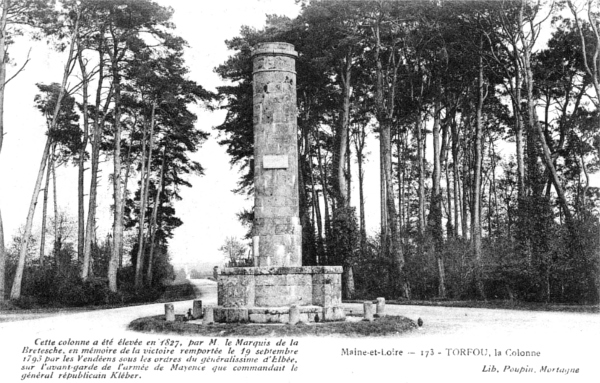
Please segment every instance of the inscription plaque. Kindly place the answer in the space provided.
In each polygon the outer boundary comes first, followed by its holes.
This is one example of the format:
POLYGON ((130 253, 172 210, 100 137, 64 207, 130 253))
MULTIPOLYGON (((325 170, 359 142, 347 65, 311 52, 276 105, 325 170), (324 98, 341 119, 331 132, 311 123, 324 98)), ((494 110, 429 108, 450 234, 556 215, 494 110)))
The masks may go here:
POLYGON ((288 169, 288 155, 263 155, 263 169, 288 169))

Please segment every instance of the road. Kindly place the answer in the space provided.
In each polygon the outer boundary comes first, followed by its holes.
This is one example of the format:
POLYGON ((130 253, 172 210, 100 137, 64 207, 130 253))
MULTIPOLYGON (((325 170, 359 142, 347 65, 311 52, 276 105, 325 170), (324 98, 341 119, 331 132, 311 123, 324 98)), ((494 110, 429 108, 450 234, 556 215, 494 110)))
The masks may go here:
MULTIPOLYGON (((578 367, 588 375, 570 374, 569 379, 579 382, 595 381, 600 375, 600 367, 597 361, 600 342, 600 315, 596 314, 440 307, 387 305, 385 313, 405 316, 415 320, 421 317, 425 324, 421 329, 400 336, 374 339, 334 337, 324 338, 305 338, 301 340, 303 354, 302 365, 307 366, 303 379, 318 381, 321 373, 329 374, 334 367, 337 376, 351 382, 366 374, 370 377, 387 376, 399 366, 384 358, 369 358, 351 359, 343 356, 342 349, 400 349, 421 357, 402 365, 402 374, 394 382, 414 382, 447 377, 451 373, 459 373, 463 381, 479 381, 485 368, 480 359, 460 355, 470 349, 501 350, 500 353, 528 351, 541 353, 540 358, 496 358, 499 370, 501 366, 523 365, 538 369, 543 363, 559 367, 578 367), (432 351, 436 356, 435 362, 424 354, 432 351), (428 376, 426 380, 417 379, 420 376, 428 376)), ((136 318, 164 313, 164 303, 112 309, 54 314, 41 318, 36 313, 23 320, 0 322, 0 336, 3 342, 0 351, 0 366, 4 372, 15 366, 13 378, 17 381, 23 346, 35 344, 35 339, 115 339, 138 339, 142 341, 166 337, 162 335, 137 333, 127 330, 127 325, 136 318)), ((206 304, 216 304, 216 283, 208 280, 192 280, 199 298, 206 304)), ((174 302, 176 313, 184 314, 192 305, 192 301, 174 302)), ((544 382, 553 381, 562 382, 563 375, 538 375, 533 375, 544 382)), ((528 382, 537 381, 530 376, 515 373, 510 379, 518 378, 528 382)), ((347 311, 359 312, 362 308, 360 304, 345 304, 347 311)), ((0 313, 0 320, 10 320, 11 313, 0 313)), ((506 374, 495 375, 497 381, 507 381, 506 374)))
MULTIPOLYGON (((512 337, 528 337, 545 336, 550 331, 565 337, 593 337, 600 338, 600 316, 596 314, 492 309, 462 308, 430 306, 393 305, 387 304, 386 313, 393 315, 400 315, 416 320, 421 317, 425 324, 422 329, 406 336, 446 336, 455 337, 467 334, 490 336, 494 334, 512 337)), ((33 328, 42 333, 50 329, 73 328, 73 323, 77 322, 77 327, 87 331, 101 327, 117 331, 124 331, 129 323, 136 318, 164 313, 164 304, 160 303, 103 310, 41 314, 23 314, 0 313, 0 321, 9 321, 0 323, 0 330, 4 331, 25 326, 33 328), (23 322, 10 320, 18 317, 29 320, 23 322)), ((198 298, 206 305, 216 304, 216 283, 206 279, 191 280, 198 298)), ((174 302, 176 313, 185 313, 192 305, 191 301, 174 302)), ((344 304, 348 311, 360 313, 363 308, 361 304, 344 304)))
MULTIPOLYGON (((77 311, 70 311, 42 314, 36 313, 32 314, 12 313, 8 312, 0 313, 0 332, 9 331, 25 326, 41 333, 51 330, 67 329, 71 330, 75 327, 80 328, 84 331, 92 331, 99 328, 114 331, 125 331, 129 323, 137 318, 164 313, 164 303, 160 303, 101 310, 94 310, 81 312, 77 311), (18 321, 10 320, 15 318, 23 319, 18 321), (72 325, 77 322, 77 326, 72 325)), ((217 288, 215 282, 205 279, 192 281, 197 298, 202 300, 204 304, 216 304, 217 296, 217 288)), ((192 307, 192 300, 186 301, 174 302, 175 311, 182 314, 192 307)))

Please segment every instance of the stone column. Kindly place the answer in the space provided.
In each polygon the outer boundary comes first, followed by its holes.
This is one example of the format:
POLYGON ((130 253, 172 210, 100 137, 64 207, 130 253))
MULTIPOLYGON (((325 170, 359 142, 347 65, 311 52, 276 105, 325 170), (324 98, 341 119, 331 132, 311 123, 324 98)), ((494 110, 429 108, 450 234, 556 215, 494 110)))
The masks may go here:
POLYGON ((297 54, 292 44, 275 42, 258 44, 252 53, 253 69, 254 176, 255 197, 254 214, 253 239, 254 267, 280 267, 301 266, 301 227, 299 221, 298 178, 297 115, 295 60, 297 54))

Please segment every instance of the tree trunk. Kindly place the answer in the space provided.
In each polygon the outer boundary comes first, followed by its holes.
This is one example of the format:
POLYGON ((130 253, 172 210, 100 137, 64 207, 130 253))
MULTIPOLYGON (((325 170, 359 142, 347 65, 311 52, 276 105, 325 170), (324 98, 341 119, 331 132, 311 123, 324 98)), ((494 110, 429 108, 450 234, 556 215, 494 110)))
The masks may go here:
POLYGON ((382 252, 385 253, 387 252, 387 246, 389 234, 389 229, 387 225, 387 214, 386 203, 387 199, 386 194, 385 169, 384 165, 385 161, 384 156, 384 145, 381 136, 382 133, 380 132, 380 175, 380 218, 381 244, 382 252))
MULTIPOLYGON (((317 232, 318 236, 317 241, 317 253, 318 257, 322 257, 324 253, 323 242, 323 229, 322 227, 323 223, 322 219, 320 206, 318 193, 315 188, 315 179, 313 174, 312 161, 312 157, 313 156, 309 155, 309 168, 311 180, 311 185, 312 203, 313 209, 315 213, 315 219, 317 227, 317 232)), ((317 264, 319 264, 320 259, 317 259, 317 264)))
POLYGON ((162 161, 160 174, 159 179, 159 184, 157 188, 154 205, 152 213, 150 228, 150 246, 148 258, 148 264, 146 280, 147 285, 152 285, 153 273, 153 264, 155 244, 155 238, 157 227, 157 220, 158 208, 160 205, 162 188, 164 183, 164 174, 166 154, 166 147, 163 151, 163 157, 162 161))
POLYGON ((302 264, 308 266, 312 266, 317 264, 317 257, 315 232, 314 205, 309 203, 309 199, 307 193, 307 189, 308 181, 306 180, 307 170, 307 160, 308 150, 307 129, 299 123, 301 134, 301 139, 299 140, 298 173, 299 195, 300 222, 302 226, 302 264), (313 218, 311 221, 311 212, 313 212, 313 218))
POLYGON ((0 303, 5 302, 5 285, 6 281, 5 277, 6 273, 5 266, 6 268, 5 258, 4 239, 4 235, 2 219, 1 212, 0 213, 0 303))
POLYGON ((364 199, 364 177, 363 162, 364 160, 363 151, 365 143, 365 130, 362 124, 360 130, 356 132, 354 143, 356 152, 358 167, 359 196, 359 211, 361 243, 361 251, 364 253, 366 249, 366 241, 367 243, 366 234, 365 212, 364 199))
MULTIPOLYGON (((524 47, 523 52, 523 62, 525 74, 525 79, 527 95, 528 115, 532 130, 536 132, 542 148, 543 159, 552 179, 556 191, 558 196, 558 200, 564 214, 566 222, 572 234, 575 234, 574 231, 575 230, 573 218, 567 202, 563 188, 553 163, 551 154, 543 131, 538 121, 533 96, 533 75, 531 65, 531 54, 532 44, 526 40, 525 34, 523 30, 523 24, 521 21, 519 33, 524 47)), ((521 8, 520 17, 522 21, 522 15, 523 9, 521 8)))
POLYGON ((82 93, 83 98, 82 102, 83 124, 83 138, 78 160, 78 254, 78 259, 81 269, 81 276, 83 280, 87 279, 87 273, 83 275, 84 250, 85 242, 85 219, 84 196, 84 188, 85 156, 89 138, 88 94, 89 80, 86 66, 84 62, 82 53, 83 48, 78 38, 78 57, 79 67, 81 71, 82 79, 82 93))
MULTIPOLYGON (((592 82, 597 98, 596 104, 597 114, 600 107, 600 40, 600 32, 598 28, 598 24, 597 19, 600 6, 596 0, 596 8, 594 12, 592 5, 595 0, 587 0, 587 12, 589 25, 592 30, 594 41, 592 45, 594 49, 591 60, 588 59, 587 47, 586 41, 577 12, 571 0, 568 0, 567 3, 573 15, 577 29, 581 42, 581 51, 583 58, 584 67, 592 82)), ((598 120, 598 127, 600 131, 600 117, 598 120)))
POLYGON ((428 223, 430 235, 432 236, 434 246, 433 248, 438 266, 438 293, 440 298, 446 298, 444 263, 442 255, 443 236, 442 221, 442 196, 440 182, 441 184, 441 168, 440 135, 441 102, 438 98, 435 102, 434 118, 432 136, 433 134, 433 165, 434 165, 432 177, 432 192, 430 209, 428 223))
POLYGON ((433 138, 433 162, 432 185, 432 189, 431 202, 428 223, 429 229, 434 241, 436 251, 440 249, 443 241, 442 220, 442 211, 441 204, 442 200, 441 187, 441 158, 440 145, 440 124, 441 104, 439 100, 436 100, 435 105, 433 128, 432 132, 433 138))
POLYGON ((390 150, 385 147, 390 145, 386 140, 386 128, 385 89, 383 68, 381 55, 382 49, 380 31, 382 15, 381 4, 380 5, 379 14, 374 25, 372 26, 372 30, 375 40, 376 85, 375 105, 376 109, 376 117, 379 123, 380 159, 380 206, 381 214, 380 218, 381 238, 381 249, 383 254, 388 254, 388 245, 390 233, 390 228, 387 226, 389 221, 387 215, 389 211, 387 205, 387 183, 388 179, 386 169, 386 153, 390 150))
POLYGON ((460 198, 462 207, 461 220, 462 230, 462 234, 464 239, 470 239, 470 232, 468 224, 469 220, 469 208, 468 210, 469 202, 469 183, 470 183, 468 159, 466 151, 466 144, 463 139, 462 177, 461 180, 462 184, 462 188, 459 188, 460 192, 460 198))
MULTIPOLYGON (((350 206, 350 178, 350 162, 349 140, 350 118, 350 101, 352 89, 351 82, 352 56, 352 49, 349 48, 345 58, 344 67, 340 77, 343 85, 343 95, 342 114, 340 127, 337 133, 338 139, 338 151, 336 156, 337 158, 336 176, 335 176, 337 188, 336 192, 337 196, 337 208, 334 212, 347 211, 350 206)), ((342 254, 342 258, 344 285, 344 294, 347 299, 351 299, 354 294, 354 283, 351 260, 354 254, 342 254)), ((352 239, 347 240, 352 241, 352 239)))
MULTIPOLYGON (((54 250, 55 258, 61 272, 64 271, 67 265, 64 264, 60 254, 62 246, 62 226, 63 222, 59 212, 57 198, 57 182, 55 168, 56 168, 54 160, 52 160, 49 165, 51 166, 52 177, 53 183, 53 193, 54 215, 54 237, 55 235, 54 250)), ((55 151, 56 146, 53 144, 50 156, 54 159, 55 151)))
POLYGON ((146 184, 145 180, 146 174, 146 152, 147 130, 146 125, 143 123, 143 135, 142 142, 140 181, 140 210, 138 218, 138 251, 135 260, 136 264, 135 271, 134 284, 136 288, 140 288, 142 284, 143 260, 143 256, 144 244, 143 244, 145 212, 145 190, 146 184))
POLYGON ((98 169, 100 140, 100 126, 97 114, 94 123, 94 128, 92 145, 91 166, 90 182, 88 208, 88 213, 86 225, 86 231, 84 239, 84 254, 81 269, 81 276, 83 280, 87 280, 89 276, 91 255, 91 247, 93 236, 95 223, 96 207, 98 169))
MULTIPOLYGON (((322 159, 320 145, 319 132, 317 128, 317 140, 316 138, 317 146, 317 153, 318 165, 322 190, 325 214, 324 220, 325 226, 325 236, 328 241, 331 237, 331 232, 330 219, 328 198, 327 187, 327 175, 325 171, 322 163, 322 159)), ((324 255, 326 259, 328 258, 327 249, 325 249, 324 255)))
MULTIPOLYGON (((32 224, 38 197, 40 191, 45 167, 47 162, 51 144, 51 138, 48 136, 43 152, 33 193, 28 212, 22 240, 20 252, 16 271, 12 286, 10 298, 13 300, 19 299, 21 295, 21 285, 26 257, 29 243, 32 224)), ((61 104, 57 102, 57 107, 61 104)), ((62 98, 59 94, 59 100, 62 98)))
POLYGON ((475 127, 474 150, 475 153, 474 166, 473 199, 472 218, 472 238, 473 248, 476 265, 476 277, 477 287, 480 298, 485 299, 485 294, 483 284, 482 266, 481 221, 481 194, 482 172, 482 159, 483 155, 482 142, 482 113, 484 101, 487 96, 483 76, 483 60, 480 55, 479 64, 478 87, 478 94, 476 116, 475 127))
MULTIPOLYGON (((49 183, 51 174, 50 171, 52 165, 50 162, 47 166, 46 177, 43 197, 42 220, 42 225, 40 237, 40 266, 44 266, 45 246, 45 240, 47 217, 47 207, 48 195, 49 183)), ((51 162, 52 160, 49 156, 48 160, 51 162)))
MULTIPOLYGON (((19 299, 21 295, 21 285, 26 255, 27 253, 34 213, 41 186, 44 171, 51 144, 50 136, 48 136, 44 149, 40 166, 27 216, 23 239, 17 267, 10 295, 11 299, 19 299)), ((71 65, 73 58, 75 37, 72 37, 70 44, 68 56, 64 69, 63 77, 61 87, 57 99, 50 128, 51 131, 55 128, 58 115, 65 92, 66 83, 71 71, 71 65)), ((77 34, 79 27, 79 23, 80 11, 77 12, 77 17, 73 31, 73 35, 77 34)))
POLYGON ((352 177, 351 162, 352 156, 349 135, 346 139, 347 149, 345 174, 346 182, 346 190, 347 200, 346 205, 351 207, 352 189, 352 177))
MULTIPOLYGON (((141 199, 140 206, 139 225, 138 252, 136 267, 136 272, 135 283, 136 287, 140 287, 142 284, 142 275, 144 255, 144 235, 145 215, 151 171, 151 166, 153 146, 153 140, 154 124, 156 103, 153 102, 152 107, 150 123, 149 141, 147 166, 144 165, 144 148, 142 154, 142 178, 140 196, 141 199), (144 183, 144 171, 145 173, 145 182, 144 183)), ((145 143, 144 141, 143 147, 145 147, 145 143)))
MULTIPOLYGON (((451 124, 452 153, 453 165, 453 184, 454 204, 454 208, 455 230, 458 237, 459 223, 459 213, 460 209, 459 196, 460 192, 459 177, 459 168, 458 143, 459 137, 457 127, 456 119, 454 118, 451 124)), ((464 237, 465 235, 464 231, 460 234, 464 237)))
POLYGON ((452 238, 456 237, 456 226, 452 225, 455 220, 453 216, 453 208, 456 209, 456 206, 453 206, 452 189, 449 168, 448 163, 448 157, 449 151, 446 151, 444 165, 445 170, 446 188, 446 197, 448 202, 447 225, 447 234, 448 238, 452 238))
POLYGON ((404 263, 404 259, 402 251, 399 244, 399 238, 397 226, 397 221, 394 196, 392 176, 391 149, 391 132, 390 119, 388 119, 384 125, 382 131, 383 135, 379 138, 383 141, 384 153, 384 164, 386 191, 387 215, 387 225, 389 233, 388 244, 388 248, 390 259, 395 266, 395 275, 399 281, 404 263))
POLYGON ((120 122, 120 118, 121 114, 120 109, 120 75, 118 72, 118 64, 116 61, 116 53, 113 57, 112 67, 114 94, 114 126, 113 171, 113 190, 114 208, 113 231, 113 246, 108 268, 108 279, 110 291, 117 292, 117 273, 122 246, 123 238, 123 213, 121 208, 123 198, 121 172, 122 163, 121 158, 121 138, 122 126, 120 122))
POLYGON ((98 82, 96 90, 96 96, 94 112, 92 140, 91 145, 91 169, 88 208, 88 215, 86 225, 86 231, 84 239, 84 253, 81 273, 82 279, 87 280, 90 271, 91 251, 91 245, 95 230, 96 201, 97 197, 98 173, 101 134, 109 104, 112 96, 112 88, 110 90, 102 112, 102 117, 98 116, 102 97, 102 91, 104 79, 104 55, 102 49, 98 50, 99 56, 98 82))
POLYGON ((418 183, 418 231, 421 238, 424 234, 425 226, 425 186, 424 179, 425 175, 423 145, 424 138, 422 132, 422 117, 420 111, 418 111, 416 125, 417 150, 418 172, 419 176, 418 183))
POLYGON ((403 136, 399 129, 396 143, 397 157, 397 174, 396 174, 398 186, 398 212, 397 223, 398 231, 400 234, 399 242, 402 243, 403 231, 403 170, 405 169, 401 169, 401 164, 403 153, 403 142, 404 144, 403 136))
POLYGON ((513 106, 515 117, 516 158, 517 160, 517 175, 518 199, 521 200, 525 197, 525 177, 523 131, 523 121, 521 111, 521 78, 518 60, 516 60, 515 69, 516 85, 515 89, 516 97, 516 101, 513 106))
POLYGON ((343 70, 340 77, 342 82, 343 103, 339 129, 336 133, 336 146, 337 152, 334 157, 336 190, 335 191, 338 202, 338 208, 349 206, 349 195, 347 189, 348 186, 346 181, 345 174, 346 159, 349 139, 350 112, 351 82, 352 54, 350 48, 346 55, 343 70))
MULTIPOLYGON (((5 92, 6 70, 6 32, 8 9, 11 0, 3 0, 4 5, 2 9, 2 14, 0 20, 0 154, 2 150, 4 131, 4 100, 5 92)), ((4 240, 4 235, 1 211, 0 212, 0 303, 5 301, 6 269, 6 260, 4 240)))
POLYGON ((493 196, 494 211, 494 215, 496 223, 496 230, 500 231, 500 222, 498 210, 498 203, 496 183, 496 165, 497 167, 496 159, 496 155, 494 142, 490 139, 491 160, 492 174, 492 179, 491 183, 492 191, 489 197, 491 201, 493 196))

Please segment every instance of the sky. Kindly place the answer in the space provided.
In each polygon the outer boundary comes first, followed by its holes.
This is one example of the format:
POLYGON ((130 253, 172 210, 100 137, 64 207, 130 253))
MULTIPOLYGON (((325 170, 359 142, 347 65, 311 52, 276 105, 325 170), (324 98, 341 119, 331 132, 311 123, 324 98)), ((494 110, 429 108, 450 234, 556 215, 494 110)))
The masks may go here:
MULTIPOLYGON (((13 65, 8 68, 8 78, 16 72, 29 55, 29 61, 22 72, 6 86, 5 138, 0 160, 0 208, 2 213, 6 246, 10 245, 19 228, 24 225, 45 141, 45 121, 35 108, 33 100, 37 92, 36 83, 60 82, 64 63, 64 54, 53 51, 46 42, 32 40, 24 36, 19 38, 9 52, 13 65)), ((170 251, 174 264, 217 263, 222 262, 223 256, 218 250, 228 236, 242 238, 247 230, 239 222, 235 213, 252 208, 252 199, 232 193, 240 176, 239 169, 230 166, 229 157, 218 143, 218 133, 211 128, 224 122, 225 111, 211 112, 198 108, 197 128, 212 133, 198 152, 191 155, 192 159, 199 161, 205 169, 205 175, 188 177, 193 188, 181 188, 182 200, 175 203, 177 214, 185 223, 174 231, 174 237, 170 242, 170 251)), ((160 4, 170 6, 174 9, 175 32, 189 42, 185 55, 190 78, 211 91, 223 83, 213 69, 234 53, 227 50, 225 40, 238 36, 243 25, 259 28, 264 26, 267 13, 295 17, 301 8, 292 0, 231 0, 192 2, 187 0, 156 0, 160 4)), ((77 169, 68 164, 57 169, 58 201, 59 208, 75 221, 77 212, 77 169)), ((98 236, 100 240, 110 230, 111 218, 112 189, 108 179, 111 169, 107 161, 100 175, 98 215, 98 236)), ((369 210, 368 221, 376 225, 378 221, 378 163, 373 163, 371 171, 367 168, 367 190, 371 190, 373 208, 369 210)), ((41 225, 41 194, 35 216, 33 231, 39 233, 41 225)), ((86 178, 86 189, 90 179, 86 178)))
MULTIPOLYGON (((24 224, 45 142, 45 122, 34 106, 33 98, 37 92, 36 83, 60 82, 64 55, 54 51, 44 42, 36 42, 21 36, 9 52, 14 63, 8 70, 9 77, 19 68, 29 54, 30 59, 23 72, 7 85, 5 116, 5 138, 0 160, 0 208, 2 212, 6 245, 10 244, 19 227, 24 224)), ((252 208, 252 199, 232 193, 240 176, 239 170, 229 164, 229 157, 218 143, 218 133, 211 128, 222 123, 225 117, 225 111, 211 112, 198 108, 197 128, 211 133, 210 139, 191 158, 200 162, 205 169, 205 176, 189 176, 192 188, 181 188, 182 201, 175 202, 176 213, 185 223, 175 231, 169 247, 175 265, 203 263, 221 263, 223 256, 218 249, 228 236, 242 238, 248 230, 239 223, 235 213, 252 208)), ((176 33, 188 41, 190 47, 184 52, 190 78, 211 91, 223 83, 213 69, 224 61, 233 53, 226 50, 225 41, 238 35, 242 25, 263 28, 267 14, 278 14, 293 17, 299 13, 299 7, 294 0, 230 0, 193 2, 188 0, 156 0, 161 4, 173 7, 176 33)), ((366 148, 369 157, 365 170, 366 219, 368 232, 376 230, 379 220, 379 154, 377 141, 371 136, 366 148)), ((57 169, 58 207, 75 221, 77 209, 77 170, 70 164, 57 169)), ((110 230, 112 189, 108 181, 111 163, 106 163, 101 174, 99 193, 102 197, 98 205, 99 239, 110 230)), ((34 232, 41 227, 41 197, 34 222, 34 232)), ((352 201, 358 200, 355 180, 352 201)))

